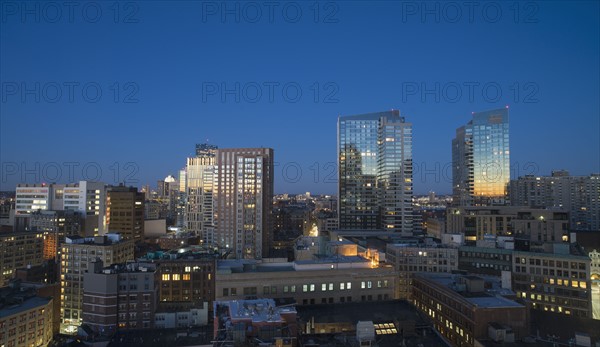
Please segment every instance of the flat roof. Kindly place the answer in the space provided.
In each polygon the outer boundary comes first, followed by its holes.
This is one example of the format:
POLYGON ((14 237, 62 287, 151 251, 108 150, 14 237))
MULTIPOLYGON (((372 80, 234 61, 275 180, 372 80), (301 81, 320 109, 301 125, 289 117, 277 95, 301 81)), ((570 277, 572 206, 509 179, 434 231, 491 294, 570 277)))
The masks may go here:
POLYGON ((276 307, 274 299, 256 299, 254 300, 242 300, 222 301, 217 303, 221 305, 227 305, 229 308, 229 314, 232 320, 250 319, 254 322, 283 322, 284 320, 281 315, 283 313, 296 313, 295 308, 290 306, 282 307, 276 307))
POLYGON ((20 313, 21 312, 25 311, 41 306, 47 305, 52 299, 50 298, 46 298, 35 296, 24 300, 22 304, 17 304, 0 309, 0 318, 2 318, 20 313))
POLYGON ((487 296, 483 297, 469 297, 465 299, 471 303, 479 307, 489 308, 512 307, 522 307, 523 305, 511 300, 505 298, 500 296, 487 296))
MULTIPOLYGON (((461 277, 472 277, 476 279, 486 280, 486 277, 478 276, 464 276, 446 273, 424 273, 422 272, 417 274, 423 278, 429 280, 447 288, 459 295, 468 302, 479 307, 489 308, 512 307, 522 307, 524 306, 514 301, 501 296, 501 294, 509 295, 514 293, 509 290, 504 290, 501 288, 492 288, 492 290, 486 290, 486 292, 476 293, 458 292, 454 286, 461 277)), ((492 280, 492 286, 494 283, 492 280)))

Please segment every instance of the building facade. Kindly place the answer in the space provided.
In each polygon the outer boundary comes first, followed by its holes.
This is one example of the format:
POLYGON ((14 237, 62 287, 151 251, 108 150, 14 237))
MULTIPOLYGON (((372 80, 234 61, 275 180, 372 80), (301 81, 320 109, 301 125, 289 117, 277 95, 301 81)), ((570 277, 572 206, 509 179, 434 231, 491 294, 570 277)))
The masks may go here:
POLYGON ((161 259, 155 260, 159 266, 159 298, 160 302, 187 302, 201 307, 205 302, 212 303, 215 296, 215 259, 211 257, 200 256, 198 257, 191 256, 187 257, 185 256, 178 259, 161 259))
POLYGON ((412 278, 415 273, 420 272, 435 272, 450 273, 458 268, 458 249, 450 247, 416 247, 404 244, 388 244, 386 250, 386 263, 393 265, 396 270, 398 275, 397 292, 398 298, 409 300, 412 292, 412 278))
POLYGON ((239 148, 235 149, 218 149, 216 164, 217 170, 215 183, 216 191, 216 197, 214 206, 215 230, 215 240, 220 246, 231 249, 237 259, 260 259, 268 256, 273 240, 272 206, 274 186, 274 156, 273 149, 267 148, 239 148))
POLYGON ((500 277, 503 271, 512 271, 513 262, 512 261, 513 255, 513 250, 493 247, 484 247, 462 246, 459 249, 459 270, 467 271, 469 273, 484 275, 488 275, 500 277))
POLYGON ((453 183, 453 200, 456 205, 464 206, 501 205, 505 203, 506 187, 510 179, 509 119, 508 107, 499 109, 481 112, 474 112, 472 120, 468 124, 457 129, 455 137, 452 141, 453 183))
POLYGON ((533 309, 554 312, 577 317, 592 318, 590 267, 591 260, 588 256, 570 255, 567 247, 560 247, 565 248, 564 252, 558 253, 523 252, 517 251, 513 252, 513 265, 512 280, 513 290, 517 293, 517 297, 525 302, 533 309))
POLYGON ((19 298, 18 301, 12 301, 15 297, 3 295, 3 302, 0 307, 0 346, 10 347, 25 346, 48 346, 53 338, 53 299, 36 296, 19 298))
POLYGON ((117 330, 144 329, 154 329, 155 313, 158 302, 158 274, 155 264, 147 263, 138 263, 116 264, 110 267, 104 268, 101 261, 91 262, 91 268, 84 274, 83 287, 84 291, 82 312, 83 322, 97 334, 105 336, 112 336, 117 330))
POLYGON ((551 176, 538 176, 528 175, 510 181, 509 190, 510 203, 514 206, 526 206, 564 209, 569 212, 570 222, 570 229, 582 231, 600 231, 600 174, 594 174, 587 176, 570 176, 568 172, 562 171, 553 171, 551 176))
POLYGON ((115 233, 119 233, 125 240, 130 239, 136 241, 143 240, 144 234, 144 210, 145 196, 143 192, 138 192, 138 188, 132 187, 116 186, 118 187, 111 187, 108 191, 106 201, 107 206, 106 211, 106 221, 108 230, 115 233))
MULTIPOLYGON (((18 184, 16 188, 16 193, 15 216, 28 218, 34 212, 40 210, 66 210, 77 211, 85 217, 85 231, 91 236, 99 234, 103 234, 107 232, 105 219, 106 201, 106 185, 102 182, 80 181, 75 183, 65 184, 18 184)), ((29 227, 29 221, 27 221, 23 227, 29 227)))
POLYGON ((191 232, 199 236, 206 244, 212 244, 215 242, 214 235, 214 200, 215 178, 217 146, 206 144, 200 144, 196 146, 196 156, 191 158, 187 158, 186 169, 186 197, 185 224, 187 231, 191 232))
POLYGON ((406 122, 397 109, 391 111, 350 116, 339 116, 338 121, 338 163, 339 173, 338 195, 339 227, 344 230, 384 230, 400 232, 412 236, 412 175, 412 124, 406 122))
POLYGON ((311 260, 297 261, 291 263, 282 261, 266 263, 231 261, 220 261, 218 267, 216 275, 216 295, 215 300, 236 300, 259 297, 277 299, 290 299, 301 305, 328 304, 333 303, 377 301, 397 299, 396 294, 396 275, 392 266, 374 266, 371 261, 360 257, 346 257, 340 256, 333 259, 318 261, 311 260))
POLYGON ((92 268, 88 264, 99 259, 105 264, 110 265, 118 263, 123 263, 134 258, 134 245, 132 240, 122 240, 119 234, 108 234, 91 238, 73 237, 66 237, 65 242, 61 246, 60 278, 61 284, 61 325, 60 329, 61 333, 72 334, 76 333, 83 320, 82 316, 84 287, 83 282, 85 272, 92 268))
POLYGON ((84 223, 83 216, 79 211, 67 210, 50 211, 46 210, 41 210, 31 213, 30 222, 30 229, 35 232, 42 232, 44 240, 44 259, 48 260, 58 258, 59 245, 64 241, 66 235, 75 235, 79 234, 84 223))
POLYGON ((528 335, 528 324, 526 307, 499 295, 491 295, 485 292, 484 279, 474 276, 461 276, 448 274, 420 273, 415 275, 413 282, 413 304, 430 319, 437 331, 453 346, 481 346, 481 341, 489 338, 488 330, 490 326, 509 326, 517 340, 528 335))
POLYGON ((34 266, 41 265, 44 260, 44 236, 42 232, 10 232, 10 233, 0 233, 0 270, 2 271, 1 286, 7 285, 14 276, 17 269, 29 266, 34 266))
POLYGON ((569 242, 568 219, 568 213, 561 210, 551 210, 512 206, 491 206, 487 207, 477 206, 470 207, 448 207, 446 218, 446 233, 458 233, 464 234, 466 242, 473 244, 478 240, 483 240, 486 235, 503 236, 509 236, 527 239, 533 242, 569 242))

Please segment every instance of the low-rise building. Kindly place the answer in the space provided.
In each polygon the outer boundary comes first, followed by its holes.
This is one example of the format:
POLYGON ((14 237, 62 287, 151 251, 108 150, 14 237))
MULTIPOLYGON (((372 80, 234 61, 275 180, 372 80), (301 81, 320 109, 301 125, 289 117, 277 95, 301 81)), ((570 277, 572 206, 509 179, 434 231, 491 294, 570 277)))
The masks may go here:
POLYGON ((217 263, 215 300, 235 300, 258 297, 277 299, 290 299, 301 305, 327 304, 332 303, 391 300, 396 298, 396 283, 397 277, 394 269, 391 265, 383 264, 376 264, 372 261, 359 256, 331 256, 320 259, 289 262, 285 260, 222 260, 217 263))
POLYGON ((459 270, 463 270, 475 274, 501 276, 503 271, 512 271, 513 250, 494 247, 485 247, 461 246, 459 249, 459 255, 458 266, 459 270))
POLYGON ((214 249, 204 246, 192 246, 183 248, 175 249, 165 252, 157 252, 147 255, 143 260, 155 262, 158 266, 159 276, 159 302, 172 302, 191 303, 201 307, 205 302, 209 302, 209 308, 215 297, 215 273, 216 261, 215 259, 218 255, 214 253, 214 249))
POLYGON ((205 302, 201 304, 194 304, 187 302, 161 302, 158 306, 157 311, 155 314, 155 320, 154 324, 156 329, 186 328, 204 326, 208 325, 209 303, 205 302))
POLYGON ((554 253, 530 252, 514 251, 513 256, 513 266, 512 279, 513 289, 517 294, 530 308, 587 318, 592 318, 590 264, 590 258, 585 255, 576 255, 570 254, 570 248, 568 244, 554 244, 554 253))
POLYGON ((485 289, 485 281, 481 277, 473 276, 462 276, 453 274, 431 273, 417 273, 413 279, 413 291, 412 302, 420 310, 429 317, 435 328, 452 346, 479 346, 482 340, 489 339, 489 326, 507 326, 518 340, 528 335, 528 325, 526 307, 497 293, 491 293, 485 289))
POLYGON ((449 273, 458 269, 458 252, 457 248, 451 247, 444 247, 436 244, 416 246, 412 245, 395 243, 396 244, 388 244, 386 250, 386 262, 393 265, 398 274, 397 291, 397 297, 406 300, 410 299, 411 292, 412 274, 419 272, 442 272, 449 273))
POLYGON ((466 242, 472 245, 478 240, 483 240, 487 235, 502 236, 512 236, 520 238, 526 238, 533 242, 569 242, 568 228, 569 224, 568 212, 564 210, 552 210, 526 207, 510 206, 471 206, 469 207, 452 207, 448 208, 446 219, 446 233, 459 233, 464 234, 466 242))
POLYGON ((11 232, 0 234, 0 272, 1 270, 0 286, 6 286, 14 276, 17 269, 29 266, 35 266, 40 265, 44 262, 43 253, 43 233, 39 232, 11 232))
POLYGON ((20 288, 8 287, 0 289, 0 319, 0 346, 14 347, 17 346, 46 346, 52 341, 53 335, 53 299, 44 297, 37 296, 31 291, 22 291, 20 288))
POLYGON ((256 299, 252 300, 242 300, 214 301, 214 336, 216 341, 228 341, 235 346, 249 346, 259 342, 263 345, 276 346, 286 345, 291 346, 297 345, 290 340, 296 340, 297 332, 296 311, 293 306, 277 307, 273 299, 256 299))

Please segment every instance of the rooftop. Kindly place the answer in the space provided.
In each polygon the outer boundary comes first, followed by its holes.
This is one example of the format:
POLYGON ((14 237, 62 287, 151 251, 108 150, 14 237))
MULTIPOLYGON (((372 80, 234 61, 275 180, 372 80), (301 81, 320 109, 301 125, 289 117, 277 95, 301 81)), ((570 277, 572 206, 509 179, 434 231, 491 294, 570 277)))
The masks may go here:
POLYGON ((3 303, 0 309, 0 318, 2 318, 13 315, 41 306, 47 305, 52 299, 50 298, 45 298, 37 296, 30 297, 23 297, 22 303, 3 303))
POLYGON ((440 273, 418 273, 417 276, 425 279, 447 288, 452 291, 462 296, 464 300, 476 306, 487 308, 514 307, 522 307, 524 306, 512 300, 506 298, 502 295, 515 295, 511 290, 502 288, 498 284, 498 279, 490 277, 478 276, 464 276, 456 274, 440 273), (461 279, 476 280, 484 280, 488 285, 491 284, 491 288, 486 288, 484 292, 468 292, 461 285, 461 279))

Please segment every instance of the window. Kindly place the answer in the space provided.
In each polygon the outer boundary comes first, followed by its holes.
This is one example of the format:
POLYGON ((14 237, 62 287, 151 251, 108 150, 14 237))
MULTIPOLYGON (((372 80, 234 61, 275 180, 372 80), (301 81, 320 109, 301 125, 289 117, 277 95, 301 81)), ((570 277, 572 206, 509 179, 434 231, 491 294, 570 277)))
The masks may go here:
POLYGON ((165 281, 169 281, 170 279, 170 275, 168 274, 162 274, 162 280, 165 281))
POLYGON ((343 282, 341 283, 340 284, 340 290, 344 290, 345 288, 345 283, 343 282))

